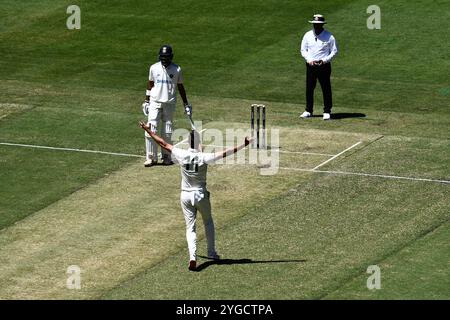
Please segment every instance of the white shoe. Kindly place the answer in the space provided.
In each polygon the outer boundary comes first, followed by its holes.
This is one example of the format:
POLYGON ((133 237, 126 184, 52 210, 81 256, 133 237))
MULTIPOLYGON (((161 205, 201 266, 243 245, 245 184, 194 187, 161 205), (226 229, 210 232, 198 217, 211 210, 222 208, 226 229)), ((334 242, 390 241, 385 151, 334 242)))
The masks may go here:
POLYGON ((145 168, 146 167, 150 167, 157 164, 157 161, 155 161, 151 159, 147 159, 144 163, 145 168))
POLYGON ((312 116, 312 114, 310 112, 306 111, 305 111, 299 116, 302 118, 308 118, 312 116))
POLYGON ((324 113, 323 116, 323 120, 330 120, 331 118, 331 117, 330 113, 324 113))

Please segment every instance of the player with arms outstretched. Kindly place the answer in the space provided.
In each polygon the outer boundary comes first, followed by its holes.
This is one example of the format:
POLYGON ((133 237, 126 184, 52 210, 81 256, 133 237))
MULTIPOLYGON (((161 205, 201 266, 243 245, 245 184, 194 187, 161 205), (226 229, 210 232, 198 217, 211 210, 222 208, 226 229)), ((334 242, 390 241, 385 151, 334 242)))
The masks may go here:
POLYGON ((180 200, 186 223, 186 235, 188 246, 190 259, 189 264, 189 270, 196 271, 197 250, 196 223, 197 210, 201 213, 205 229, 208 257, 215 260, 220 258, 217 253, 215 247, 215 232, 213 219, 211 213, 210 194, 206 187, 207 170, 208 164, 211 164, 218 160, 235 153, 249 144, 252 140, 246 137, 244 143, 236 147, 230 147, 220 152, 212 153, 203 153, 200 141, 200 136, 197 131, 192 130, 190 136, 190 149, 184 150, 170 144, 153 132, 148 125, 141 121, 140 125, 146 132, 161 148, 172 154, 181 167, 181 176, 182 176, 180 200))

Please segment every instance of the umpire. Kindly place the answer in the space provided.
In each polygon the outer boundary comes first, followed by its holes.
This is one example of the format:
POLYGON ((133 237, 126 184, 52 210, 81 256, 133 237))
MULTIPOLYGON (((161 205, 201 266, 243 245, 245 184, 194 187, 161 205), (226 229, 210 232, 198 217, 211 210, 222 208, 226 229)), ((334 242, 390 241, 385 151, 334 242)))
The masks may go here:
POLYGON ((302 118, 308 118, 313 116, 314 91, 318 79, 321 86, 323 94, 324 109, 323 116, 323 120, 329 120, 331 116, 332 102, 332 94, 330 78, 331 74, 331 61, 338 51, 336 41, 334 37, 329 31, 325 30, 323 26, 327 23, 323 15, 315 14, 309 23, 313 24, 313 30, 306 32, 302 40, 300 50, 301 54, 306 61, 306 110, 299 116, 302 118))

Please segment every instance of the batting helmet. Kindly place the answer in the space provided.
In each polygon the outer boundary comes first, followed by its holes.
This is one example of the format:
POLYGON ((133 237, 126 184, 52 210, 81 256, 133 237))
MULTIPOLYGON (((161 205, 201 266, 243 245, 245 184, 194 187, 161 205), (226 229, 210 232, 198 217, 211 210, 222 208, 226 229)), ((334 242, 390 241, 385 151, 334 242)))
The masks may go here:
POLYGON ((172 62, 173 56, 173 51, 171 46, 169 45, 164 45, 160 48, 159 53, 159 59, 164 66, 167 67, 172 62))

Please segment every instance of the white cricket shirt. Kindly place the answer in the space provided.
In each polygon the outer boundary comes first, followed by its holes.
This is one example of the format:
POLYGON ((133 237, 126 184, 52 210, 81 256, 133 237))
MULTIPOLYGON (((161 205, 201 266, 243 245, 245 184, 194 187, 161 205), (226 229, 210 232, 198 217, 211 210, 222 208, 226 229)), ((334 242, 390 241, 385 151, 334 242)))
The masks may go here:
POLYGON ((162 62, 157 62, 150 67, 149 72, 149 80, 154 82, 154 87, 151 89, 150 100, 160 103, 176 103, 177 84, 183 83, 183 78, 181 68, 177 64, 172 63, 166 68, 160 63, 162 62))
POLYGON ((305 58, 306 62, 321 60, 325 63, 329 63, 338 52, 336 41, 333 35, 328 31, 324 29, 319 35, 315 35, 314 29, 306 32, 302 40, 300 48, 301 55, 305 58))
POLYGON ((215 161, 215 153, 205 153, 192 149, 187 150, 181 149, 177 147, 173 147, 172 154, 181 168, 181 178, 182 176, 181 187, 182 191, 191 191, 206 190, 207 166, 215 161))

